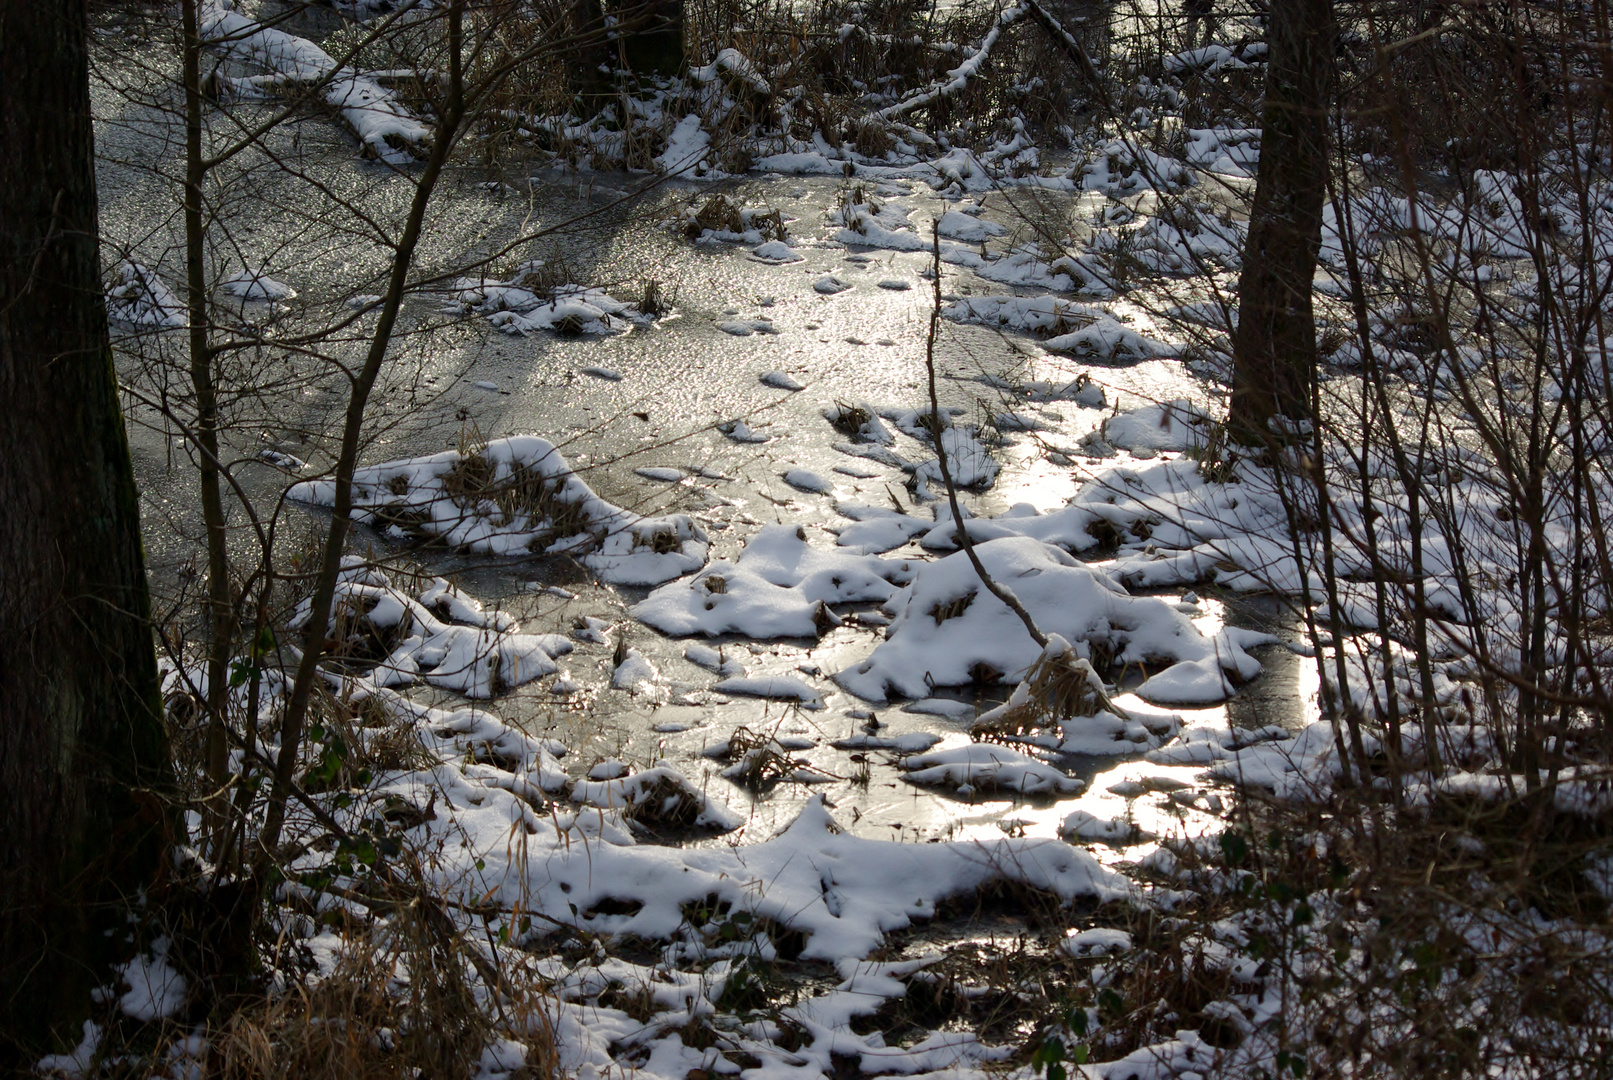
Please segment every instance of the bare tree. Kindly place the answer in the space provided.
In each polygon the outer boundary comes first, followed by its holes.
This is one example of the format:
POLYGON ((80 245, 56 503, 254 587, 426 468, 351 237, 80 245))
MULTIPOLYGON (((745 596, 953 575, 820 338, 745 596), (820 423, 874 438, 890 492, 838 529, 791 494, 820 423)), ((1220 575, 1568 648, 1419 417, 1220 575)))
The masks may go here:
POLYGON ((107 951, 124 940, 101 933, 122 921, 124 901, 151 883, 161 862, 166 820, 167 748, 162 726, 135 486, 111 359, 97 248, 93 137, 89 112, 86 7, 82 0, 7 1, 0 10, 0 138, 7 148, 0 165, 0 389, 7 406, 0 431, 0 632, 6 643, 0 665, 0 920, 0 1070, 9 1073, 88 1008, 87 990, 102 980, 107 951))
POLYGON ((1317 348, 1311 292, 1327 191, 1327 120, 1333 80, 1336 27, 1331 0, 1299 0, 1271 6, 1268 36, 1269 57, 1262 123, 1261 153, 1239 288, 1239 320, 1233 338, 1234 371, 1229 423, 1239 442, 1258 443, 1271 439, 1271 423, 1276 417, 1300 418, 1308 415, 1317 348))

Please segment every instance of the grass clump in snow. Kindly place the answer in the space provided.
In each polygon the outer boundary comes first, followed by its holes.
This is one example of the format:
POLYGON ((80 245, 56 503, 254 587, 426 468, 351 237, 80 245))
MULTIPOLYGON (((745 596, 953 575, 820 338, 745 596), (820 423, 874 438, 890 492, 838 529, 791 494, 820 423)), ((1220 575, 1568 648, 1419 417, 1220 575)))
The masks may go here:
POLYGON ((442 475, 443 492, 458 506, 467 510, 490 508, 497 526, 507 526, 521 520, 546 523, 540 539, 545 544, 582 534, 588 530, 589 520, 586 507, 581 500, 562 498, 566 486, 564 476, 546 475, 522 461, 513 461, 506 471, 490 462, 485 452, 487 443, 476 433, 461 435, 458 460, 442 475))
POLYGON ((698 207, 687 207, 678 219, 685 237, 693 242, 705 238, 758 245, 766 242, 786 240, 788 233, 782 212, 777 209, 742 207, 721 192, 709 195, 698 207))
POLYGON ((1072 717, 1092 716, 1102 711, 1124 718, 1126 713, 1110 700, 1103 682, 1088 659, 1081 657, 1067 641, 1053 634, 1041 654, 1004 704, 982 715, 970 729, 975 738, 1020 736, 1072 717))
POLYGON ((799 767, 786 750, 773 736, 740 726, 730 736, 723 759, 732 763, 721 772, 724 777, 755 792, 771 787, 793 775, 799 767))

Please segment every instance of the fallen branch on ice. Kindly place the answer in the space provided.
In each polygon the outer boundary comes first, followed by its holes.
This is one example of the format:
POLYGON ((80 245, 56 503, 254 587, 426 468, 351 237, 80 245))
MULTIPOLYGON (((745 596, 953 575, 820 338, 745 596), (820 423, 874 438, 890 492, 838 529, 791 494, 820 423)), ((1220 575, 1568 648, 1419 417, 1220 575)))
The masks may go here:
POLYGON ((412 115, 398 100, 395 94, 374 78, 338 64, 328 53, 311 41, 259 23, 233 10, 229 0, 207 0, 200 11, 200 35, 202 40, 230 59, 267 68, 271 76, 227 80, 232 90, 259 94, 290 86, 311 89, 340 114, 362 144, 364 154, 390 164, 406 164, 424 153, 432 138, 432 128, 412 115))

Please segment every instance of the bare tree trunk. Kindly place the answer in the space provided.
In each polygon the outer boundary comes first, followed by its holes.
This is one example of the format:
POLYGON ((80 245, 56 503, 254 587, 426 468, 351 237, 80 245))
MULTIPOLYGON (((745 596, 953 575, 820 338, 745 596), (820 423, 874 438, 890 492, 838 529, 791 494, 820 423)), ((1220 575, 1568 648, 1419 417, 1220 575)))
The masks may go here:
POLYGON ((655 74, 675 77, 682 72, 685 60, 683 40, 684 0, 628 0, 616 6, 615 13, 621 24, 622 57, 626 67, 637 75, 655 74))
POLYGON ((170 768, 162 722, 139 528, 138 503, 111 359, 97 248, 97 210, 87 68, 87 10, 84 0, 0 0, 0 348, 0 759, 0 1073, 8 1074, 56 1037, 78 1038, 70 1023, 89 1009, 88 988, 104 980, 106 954, 125 940, 102 933, 121 922, 122 903, 154 881, 163 847, 170 768))
POLYGON ((1333 80, 1336 29, 1331 0, 1292 0, 1271 5, 1267 80, 1259 168, 1240 280, 1239 321, 1233 337, 1234 369, 1229 425, 1239 442, 1259 445, 1272 439, 1271 420, 1280 416, 1296 419, 1308 416, 1316 357, 1312 288, 1326 197, 1329 94, 1333 80))
POLYGON ((217 858, 227 827, 229 768, 227 733, 228 669, 235 643, 234 610, 227 545, 228 540, 220 477, 217 392, 213 376, 214 354, 210 343, 205 256, 206 240, 202 186, 208 172, 202 149, 202 107, 197 0, 181 0, 186 143, 184 201, 189 367, 196 408, 194 436, 201 504, 207 539, 208 625, 206 706, 207 728, 205 760, 207 781, 212 791, 203 808, 205 842, 210 856, 217 858))
POLYGON ((572 87, 579 96, 585 113, 590 116, 596 114, 610 98, 612 83, 609 72, 613 65, 614 56, 607 34, 604 11, 601 0, 572 0, 569 6, 572 20, 571 32, 576 45, 566 53, 572 87))

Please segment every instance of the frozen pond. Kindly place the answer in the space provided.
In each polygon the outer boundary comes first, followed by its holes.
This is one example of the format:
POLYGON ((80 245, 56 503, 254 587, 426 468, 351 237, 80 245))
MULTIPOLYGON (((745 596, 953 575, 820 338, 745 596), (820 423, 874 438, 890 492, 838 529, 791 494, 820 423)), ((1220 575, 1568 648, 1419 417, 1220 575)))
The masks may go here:
MULTIPOLYGON (((645 184, 645 176, 570 174, 486 186, 478 173, 458 175, 447 186, 439 244, 493 242, 539 217, 561 219, 608 207, 551 248, 579 280, 631 292, 653 277, 674 303, 674 316, 633 332, 608 336, 502 335, 479 318, 443 318, 440 299, 413 300, 419 327, 399 343, 408 367, 408 408, 381 408, 386 430, 364 454, 366 463, 434 452, 474 432, 483 439, 533 432, 555 441, 589 484, 606 499, 643 514, 689 512, 712 536, 712 558, 732 558, 764 523, 801 526, 815 545, 832 546, 841 503, 881 506, 929 516, 938 503, 915 498, 901 469, 835 450, 847 440, 823 416, 840 402, 918 410, 927 407, 923 361, 931 305, 930 254, 844 243, 830 218, 852 181, 772 176, 712 186, 669 182, 632 199, 622 194, 645 184), (797 262, 763 262, 745 244, 691 243, 666 226, 682 208, 719 190, 741 205, 766 205, 784 215, 797 262), (717 428, 741 418, 763 442, 738 442, 717 428), (806 388, 791 392, 762 384, 760 375, 781 370, 806 388), (794 468, 827 482, 822 491, 804 490, 784 478, 794 468)), ((504 717, 571 747, 573 767, 607 757, 642 766, 664 758, 749 819, 744 831, 767 836, 821 789, 861 835, 918 840, 1008 831, 1050 835, 1074 808, 1105 818, 1130 815, 1147 834, 1201 828, 1204 816, 1161 791, 1127 799, 1106 790, 1116 783, 1155 775, 1190 781, 1197 769, 1074 757, 1062 762, 1089 785, 1086 795, 1026 803, 940 793, 904 782, 886 751, 857 754, 830 746, 876 722, 881 736, 925 731, 942 737, 941 748, 968 742, 969 723, 1008 690, 948 691, 924 712, 861 702, 825 678, 868 655, 883 634, 872 603, 820 640, 671 639, 637 622, 626 612, 647 590, 601 585, 571 560, 507 560, 422 549, 361 528, 354 546, 414 561, 537 631, 568 633, 581 617, 599 619, 605 642, 579 641, 565 664, 576 691, 556 696, 543 679, 510 692, 493 703, 504 717), (705 751, 741 727, 781 736, 826 777, 821 784, 778 783, 759 794, 722 780, 705 751), (691 643, 720 648, 755 675, 797 675, 822 691, 823 709, 715 693, 712 675, 682 656, 691 643), (619 642, 640 650, 659 672, 659 682, 640 693, 611 688, 612 659, 619 642)), ((1108 409, 1064 401, 1033 408, 1043 431, 1002 430, 990 449, 1003 471, 989 490, 964 495, 972 512, 991 515, 1023 502, 1045 512, 1062 506, 1083 483, 1118 463, 1064 455, 1118 405, 1183 398, 1210 401, 1217 393, 1172 359, 1098 365, 1048 353, 1029 337, 943 319, 937 346, 941 401, 975 422, 1025 404, 981 380, 1067 382, 1085 374, 1104 391, 1108 409)), ((1024 192, 946 197, 917 181, 869 181, 867 195, 903 209, 921 237, 929 220, 963 208, 995 234, 985 249, 1002 251, 1027 235, 1024 192)), ((258 235, 276 251, 278 274, 299 291, 281 318, 341 286, 340 252, 281 234, 268 214, 258 235)), ((1296 723, 1305 717, 1291 655, 1281 647, 1262 650, 1269 669, 1230 708, 1241 724, 1296 723)), ((143 430, 135 443, 150 520, 172 513, 189 525, 191 473, 162 440, 143 430)), ((267 444, 320 465, 307 430, 338 422, 339 395, 313 385, 290 394, 297 422, 279 425, 273 409, 251 421, 267 444)), ((143 186, 112 180, 104 211, 115 231, 149 225, 143 186)), ((1277 608, 1204 599, 1199 620, 1212 632, 1224 617, 1261 628, 1281 624, 1277 608)), ((946 297, 1028 294, 944 263, 942 289, 946 297)), ((182 531, 153 528, 150 542, 158 575, 168 578, 190 553, 182 531)), ((1095 197, 1038 195, 1035 210, 1080 219, 1100 203, 1095 197)), ((330 171, 383 187, 396 183, 379 169, 332 156, 330 171)), ((274 469, 247 467, 244 476, 267 492, 285 481, 274 469)), ((898 433, 895 451, 911 459, 929 456, 919 441, 898 433)), ((890 554, 932 557, 913 544, 890 554)))

